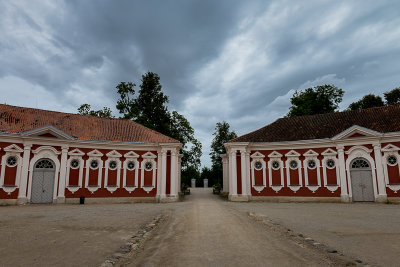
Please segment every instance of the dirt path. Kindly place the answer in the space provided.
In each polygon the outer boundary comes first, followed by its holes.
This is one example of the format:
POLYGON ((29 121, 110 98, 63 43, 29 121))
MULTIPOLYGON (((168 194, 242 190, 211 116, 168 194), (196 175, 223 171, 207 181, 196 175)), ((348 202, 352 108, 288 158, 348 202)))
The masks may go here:
POLYGON ((309 266, 344 265, 345 261, 323 251, 298 244, 281 234, 268 230, 261 224, 249 218, 246 213, 231 208, 217 196, 212 196, 209 189, 195 189, 182 206, 170 215, 168 220, 154 233, 154 237, 145 244, 144 249, 123 265, 132 266, 266 266, 309 266))

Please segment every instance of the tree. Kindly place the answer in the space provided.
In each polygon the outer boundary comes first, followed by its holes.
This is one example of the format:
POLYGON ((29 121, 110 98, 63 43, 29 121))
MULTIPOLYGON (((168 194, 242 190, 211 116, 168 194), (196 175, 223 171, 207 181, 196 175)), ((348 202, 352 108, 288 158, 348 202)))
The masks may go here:
POLYGON ((389 105, 400 104, 400 87, 398 87, 390 91, 384 93, 384 97, 386 101, 386 105, 389 105))
POLYGON ((290 100, 292 105, 288 114, 287 113, 287 117, 300 116, 305 115, 322 114, 334 112, 338 109, 338 105, 342 100, 344 94, 343 90, 333 85, 326 84, 321 86, 316 86, 313 88, 308 88, 303 91, 296 91, 290 100))
POLYGON ((113 118, 111 109, 107 107, 105 107, 101 110, 96 110, 98 111, 92 110, 91 111, 91 106, 88 104, 82 104, 78 109, 78 113, 82 115, 87 115, 99 117, 109 118, 113 118))
POLYGON ((384 103, 381 97, 373 94, 368 94, 358 101, 351 103, 348 108, 351 110, 356 110, 365 109, 373 107, 379 107, 384 106, 384 103))
POLYGON ((230 131, 230 124, 224 121, 216 124, 215 130, 213 134, 214 138, 211 144, 211 153, 210 153, 212 164, 212 171, 217 180, 215 182, 222 184, 222 160, 220 156, 221 154, 225 154, 226 150, 224 144, 230 140, 237 137, 237 135, 234 131, 230 131))
POLYGON ((117 108, 124 118, 133 120, 149 128, 169 136, 171 136, 170 128, 171 122, 171 115, 168 110, 167 106, 168 102, 168 97, 162 91, 162 87, 160 83, 160 78, 156 73, 148 72, 142 76, 142 78, 139 93, 137 97, 133 99, 135 83, 121 83, 117 86, 120 97, 117 103, 117 108))

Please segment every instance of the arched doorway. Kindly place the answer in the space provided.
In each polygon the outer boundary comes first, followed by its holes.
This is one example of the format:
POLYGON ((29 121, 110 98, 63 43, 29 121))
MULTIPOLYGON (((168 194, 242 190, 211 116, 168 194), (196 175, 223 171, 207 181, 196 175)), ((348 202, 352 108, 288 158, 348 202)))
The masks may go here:
POLYGON ((41 159, 36 162, 33 171, 32 179, 31 198, 31 203, 52 203, 53 201, 54 186, 55 176, 55 166, 54 162, 49 159, 41 159))
POLYGON ((366 159, 362 158, 357 158, 352 161, 350 166, 351 168, 351 177, 352 193, 352 197, 353 201, 375 201, 374 192, 372 177, 372 171, 370 163, 366 159))

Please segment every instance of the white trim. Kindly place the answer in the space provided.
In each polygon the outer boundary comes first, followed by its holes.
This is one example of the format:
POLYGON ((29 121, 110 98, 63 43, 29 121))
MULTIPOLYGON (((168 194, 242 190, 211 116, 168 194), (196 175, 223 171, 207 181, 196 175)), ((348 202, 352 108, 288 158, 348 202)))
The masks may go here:
POLYGON ((21 136, 38 137, 40 138, 39 134, 40 135, 44 134, 49 133, 53 135, 57 138, 69 140, 73 140, 77 138, 75 138, 61 130, 51 125, 49 125, 35 129, 27 131, 21 133, 21 136))
POLYGON ((86 154, 77 148, 74 149, 68 152, 68 155, 71 156, 83 156, 86 154))
POLYGON ((101 152, 96 149, 86 154, 90 157, 86 160, 86 167, 85 184, 85 188, 87 188, 92 194, 96 191, 101 187, 101 182, 102 174, 103 162, 100 158, 104 155, 101 152), (93 186, 94 185, 89 186, 89 182, 90 178, 89 173, 90 175, 90 169, 95 170, 98 170, 97 185, 93 186), (97 160, 98 164, 97 168, 96 169, 92 169, 91 164, 92 159, 93 160, 97 160))
POLYGON ((376 172, 375 163, 374 159, 369 154, 373 151, 361 146, 355 146, 357 147, 353 147, 346 152, 349 155, 346 161, 346 168, 348 180, 349 197, 352 199, 352 194, 351 171, 350 173, 351 168, 350 165, 353 160, 357 158, 363 158, 368 161, 371 167, 371 168, 373 183, 374 197, 376 201, 378 198, 378 192, 376 178, 376 172))
POLYGON ((2 156, 1 165, 0 187, 1 188, 9 195, 13 192, 18 188, 20 187, 20 181, 22 165, 22 158, 19 154, 23 152, 23 149, 21 149, 17 146, 13 144, 3 149, 7 152, 2 156), (6 167, 9 168, 16 168, 16 174, 15 179, 14 186, 5 186, 4 181, 5 181, 5 177, 6 167), (16 161, 16 165, 12 166, 8 166, 7 159, 10 157, 15 157, 17 162, 16 161))
POLYGON ((268 161, 269 181, 269 185, 277 194, 284 186, 284 164, 281 158, 283 155, 275 151, 272 152, 272 153, 267 156, 271 159, 268 161), (274 185, 272 182, 272 170, 280 170, 280 176, 281 184, 279 185, 274 185), (272 167, 272 163, 276 160, 279 164, 279 168, 276 169, 272 167))
POLYGON ((358 133, 363 135, 365 135, 361 137, 377 137, 382 136, 382 133, 363 127, 356 125, 354 125, 349 128, 335 136, 330 139, 335 140, 341 140, 349 138, 350 136, 355 134, 358 133))
POLYGON ((305 186, 313 193, 321 187, 320 165, 320 162, 318 158, 317 158, 319 154, 316 152, 312 150, 308 150, 307 152, 303 154, 305 156, 304 165, 305 182, 305 186), (308 171, 310 170, 316 170, 317 172, 317 185, 311 185, 309 184, 308 175, 308 171), (315 161, 315 165, 314 168, 310 168, 307 164, 311 161, 315 161))
POLYGON ((125 153, 126 160, 123 163, 123 188, 124 188, 130 193, 132 193, 138 186, 138 179, 139 167, 139 163, 137 159, 138 156, 136 153, 137 157, 132 156, 128 157, 127 157, 125 153), (128 173, 133 172, 131 171, 135 171, 134 184, 134 186, 127 186, 126 182, 128 173), (130 162, 132 161, 134 164, 134 168, 131 170, 129 170, 127 166, 129 161, 130 162))
POLYGON ((300 161, 299 157, 301 154, 293 150, 292 150, 287 153, 284 155, 288 158, 287 159, 285 163, 287 179, 287 185, 292 191, 296 193, 303 185, 302 180, 302 174, 301 170, 302 166, 302 162, 300 161), (296 185, 291 184, 290 175, 290 169, 297 170, 299 183, 300 184, 296 185), (290 163, 293 160, 297 162, 297 167, 295 168, 291 168, 290 163))
POLYGON ((157 157, 153 154, 154 153, 148 152, 145 154, 141 156, 144 158, 141 163, 141 188, 147 192, 148 193, 149 193, 155 188, 155 184, 157 168, 156 162, 153 157, 157 157), (151 186, 144 186, 144 172, 147 171, 151 171, 152 173, 152 182, 151 186), (152 163, 152 169, 150 170, 145 169, 145 164, 148 162, 152 163))
POLYGON ((116 191, 120 186, 121 161, 119 158, 123 156, 118 152, 115 150, 113 150, 109 152, 105 155, 109 158, 105 161, 105 173, 104 186, 108 191, 112 193, 116 191), (109 186, 108 183, 108 175, 109 171, 115 171, 117 172, 116 185, 114 186, 109 186), (117 165, 115 169, 111 169, 109 165, 111 161, 115 161, 117 165))
POLYGON ((56 150, 55 148, 47 146, 43 146, 33 151, 32 152, 36 155, 30 160, 29 167, 29 181, 27 197, 28 201, 31 201, 31 196, 32 182, 34 165, 40 160, 43 159, 48 159, 52 160, 55 165, 55 172, 53 194, 53 202, 56 202, 57 198, 58 178, 59 177, 60 163, 57 155, 61 154, 61 152, 56 150))
POLYGON ((321 155, 326 156, 336 156, 338 153, 334 150, 330 148, 327 149, 321 153, 321 155))
POLYGON ((396 193, 400 190, 400 184, 390 184, 388 170, 388 165, 392 167, 396 166, 397 164, 399 173, 400 176, 400 165, 399 160, 400 162, 400 156, 398 152, 400 149, 396 146, 390 144, 386 146, 382 150, 384 153, 382 159, 384 175, 385 183, 386 187, 388 187, 396 193), (387 161, 387 158, 391 156, 394 156, 397 160, 396 164, 392 165, 387 161))
POLYGON ((81 154, 79 157, 79 154, 75 153, 76 152, 71 153, 72 151, 67 154, 73 155, 67 160, 67 181, 66 188, 73 194, 81 188, 82 188, 83 172, 84 165, 84 161, 81 154), (71 165, 70 165, 72 160, 76 160, 80 163, 79 164, 78 168, 74 168, 77 169, 79 168, 78 186, 71 186, 70 181, 70 170, 73 169, 71 165))
POLYGON ((264 159, 265 156, 258 152, 254 152, 250 157, 252 159, 250 163, 251 173, 251 184, 254 189, 259 193, 266 187, 266 163, 264 159), (255 182, 255 171, 261 171, 262 171, 263 183, 262 185, 256 185, 255 182), (255 164, 256 162, 260 162, 262 164, 262 168, 259 170, 258 170, 255 168, 255 164))
POLYGON ((339 163, 337 158, 333 155, 326 154, 323 159, 322 161, 323 175, 324 187, 326 188, 333 193, 340 187, 340 180, 339 163), (330 184, 328 184, 327 179, 327 169, 334 169, 335 167, 336 173, 336 185, 330 184), (335 164, 334 167, 331 167, 327 166, 327 161, 329 160, 333 160, 335 164))

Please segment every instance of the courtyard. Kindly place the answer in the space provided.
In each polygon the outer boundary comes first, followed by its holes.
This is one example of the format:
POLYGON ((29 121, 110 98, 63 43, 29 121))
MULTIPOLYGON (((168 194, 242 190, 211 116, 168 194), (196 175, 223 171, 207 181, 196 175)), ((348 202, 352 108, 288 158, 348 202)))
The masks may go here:
POLYGON ((340 204, 336 203, 270 203, 264 202, 232 203, 212 194, 211 189, 196 188, 183 202, 159 204, 149 203, 94 205, 32 205, 0 207, 0 229, 1 243, 0 250, 1 266, 99 266, 134 234, 158 215, 163 215, 164 219, 152 232, 151 237, 135 252, 117 263, 122 266, 258 266, 266 265, 293 266, 316 266, 358 264, 389 266, 398 265, 398 251, 400 251, 400 211, 398 205, 367 203, 340 204), (306 239, 338 251, 330 253, 309 243, 306 239), (297 236, 304 237, 302 242, 297 236))

